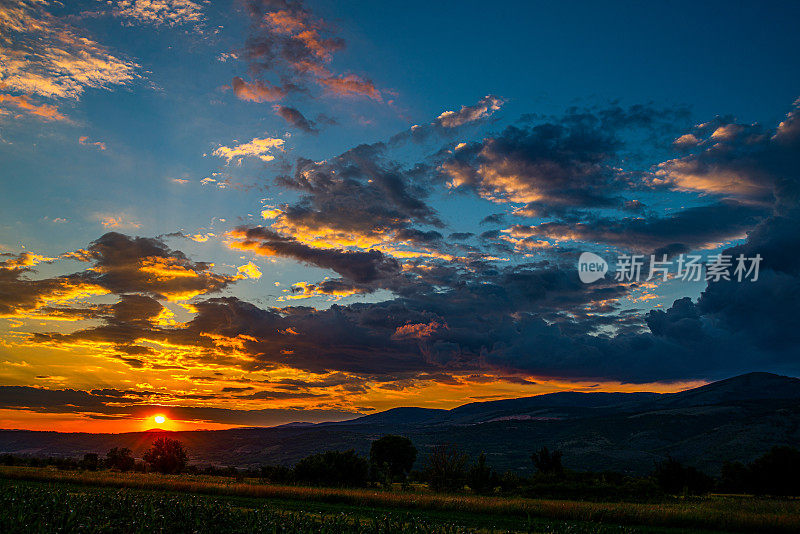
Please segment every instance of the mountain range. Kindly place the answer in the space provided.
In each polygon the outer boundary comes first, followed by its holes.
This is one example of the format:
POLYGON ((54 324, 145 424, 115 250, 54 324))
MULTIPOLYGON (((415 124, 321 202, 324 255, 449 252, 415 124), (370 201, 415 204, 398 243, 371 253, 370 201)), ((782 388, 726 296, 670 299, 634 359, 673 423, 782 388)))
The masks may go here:
MULTIPOLYGON (((408 436, 421 452, 416 467, 421 468, 430 449, 440 443, 454 443, 473 457, 486 452, 488 463, 499 471, 512 470, 524 475, 533 471, 530 454, 543 446, 562 450, 565 467, 580 470, 609 470, 642 475, 668 455, 715 475, 724 461, 750 461, 776 445, 800 446, 800 379, 766 373, 749 373, 678 393, 594 393, 562 392, 515 399, 471 403, 451 409, 397 408, 343 422, 314 424, 298 423, 267 428, 241 428, 211 431, 188 431, 171 433, 188 447, 193 463, 248 467, 264 464, 291 464, 310 454, 327 450, 353 449, 367 455, 371 441, 389 433, 408 436)), ((114 446, 130 447, 139 457, 161 431, 103 434, 0 430, 0 452, 41 456, 80 456, 88 452, 104 453, 114 446)))

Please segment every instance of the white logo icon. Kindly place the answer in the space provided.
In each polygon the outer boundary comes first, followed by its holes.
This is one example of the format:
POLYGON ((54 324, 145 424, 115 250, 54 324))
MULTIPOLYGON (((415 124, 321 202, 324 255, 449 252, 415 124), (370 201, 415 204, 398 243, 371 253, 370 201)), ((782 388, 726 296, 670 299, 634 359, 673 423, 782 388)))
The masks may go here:
POLYGON ((578 272, 580 280, 586 284, 594 282, 604 277, 608 269, 608 264, 602 257, 590 252, 584 252, 579 256, 578 267, 578 272))

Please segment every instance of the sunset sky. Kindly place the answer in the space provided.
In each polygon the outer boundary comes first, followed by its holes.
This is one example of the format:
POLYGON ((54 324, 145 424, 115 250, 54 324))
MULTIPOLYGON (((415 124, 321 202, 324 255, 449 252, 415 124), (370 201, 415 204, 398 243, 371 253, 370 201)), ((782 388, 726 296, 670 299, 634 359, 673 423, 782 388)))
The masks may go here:
POLYGON ((0 1, 0 427, 120 433, 151 428, 156 414, 165 414, 167 429, 218 428, 346 419, 398 406, 453 407, 463 403, 560 391, 674 391, 750 371, 800 373, 800 40, 798 3, 403 2, 250 0, 218 1, 164 0, 0 1), (591 285, 578 280, 577 260, 587 250, 614 263, 619 254, 763 256, 758 281, 616 281, 612 273, 591 285))

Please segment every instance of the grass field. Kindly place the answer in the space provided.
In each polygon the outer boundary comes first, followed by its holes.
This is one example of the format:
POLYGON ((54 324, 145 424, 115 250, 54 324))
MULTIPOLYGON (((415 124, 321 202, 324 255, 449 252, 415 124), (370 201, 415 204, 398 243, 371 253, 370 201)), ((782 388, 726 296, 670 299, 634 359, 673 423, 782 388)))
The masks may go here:
POLYGON ((631 503, 603 503, 405 492, 268 485, 254 480, 236 481, 220 477, 129 473, 60 471, 48 468, 0 467, 0 529, 4 532, 159 532, 280 532, 289 533, 326 532, 359 533, 416 532, 420 533, 515 532, 581 533, 586 532, 800 532, 800 501, 728 497, 713 497, 651 504, 631 503))

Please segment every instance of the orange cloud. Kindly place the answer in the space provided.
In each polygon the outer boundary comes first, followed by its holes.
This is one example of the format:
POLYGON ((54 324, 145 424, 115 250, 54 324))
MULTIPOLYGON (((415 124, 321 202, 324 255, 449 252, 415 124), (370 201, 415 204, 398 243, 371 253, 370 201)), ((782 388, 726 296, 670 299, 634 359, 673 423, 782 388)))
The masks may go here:
POLYGON ((0 94, 0 104, 13 106, 25 112, 49 121, 68 121, 67 117, 60 113, 55 106, 46 104, 37 105, 31 102, 27 95, 21 95, 17 96, 6 94, 0 94))
POLYGON ((104 142, 96 141, 90 141, 87 136, 81 136, 79 139, 79 144, 87 146, 93 146, 101 150, 106 150, 106 146, 104 142))
POLYGON ((115 57, 98 43, 78 34, 76 29, 46 11, 49 3, 45 1, 5 2, 0 4, 0 35, 4 35, 4 46, 0 48, 0 62, 3 66, 2 81, 5 88, 22 93, 33 94, 49 98, 79 98, 87 88, 107 88, 113 85, 125 84, 137 78, 138 64, 115 57))
POLYGON ((124 215, 101 215, 99 220, 102 225, 107 228, 137 228, 141 227, 141 224, 127 220, 124 215))
POLYGON ((272 85, 266 82, 259 81, 247 82, 238 76, 233 78, 231 86, 236 96, 242 100, 260 103, 281 100, 286 96, 287 90, 281 87, 272 85))
POLYGON ((367 79, 362 78, 353 74, 341 76, 330 76, 319 80, 319 83, 323 85, 330 93, 340 96, 365 96, 373 99, 377 101, 382 101, 381 94, 372 81, 367 79))
POLYGON ((421 339, 429 337, 440 330, 448 328, 446 324, 433 321, 428 323, 407 324, 397 328, 392 337, 394 339, 407 339, 411 338, 416 339, 421 339))

